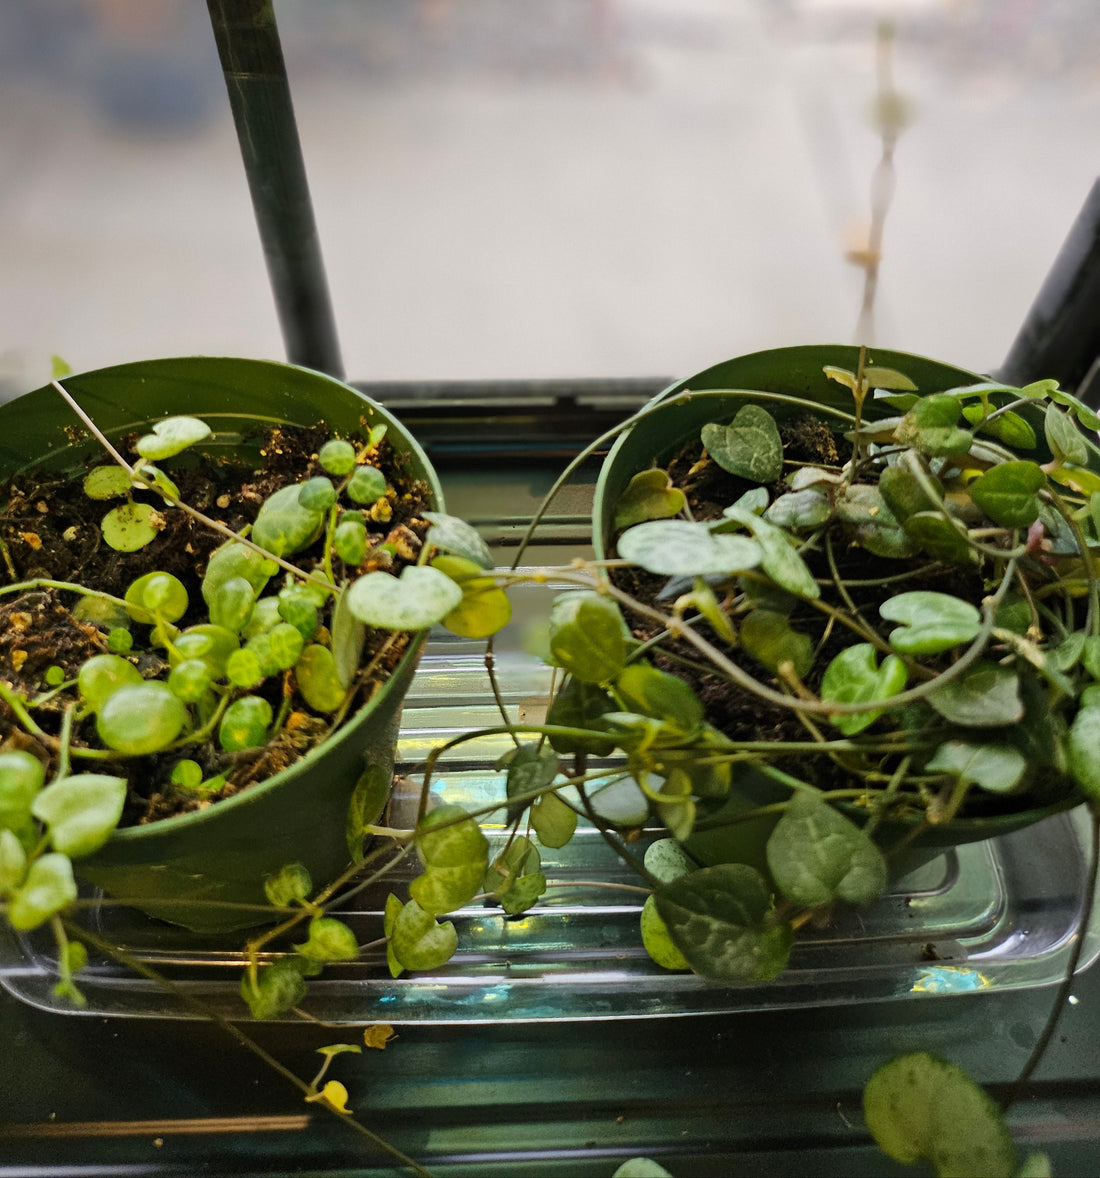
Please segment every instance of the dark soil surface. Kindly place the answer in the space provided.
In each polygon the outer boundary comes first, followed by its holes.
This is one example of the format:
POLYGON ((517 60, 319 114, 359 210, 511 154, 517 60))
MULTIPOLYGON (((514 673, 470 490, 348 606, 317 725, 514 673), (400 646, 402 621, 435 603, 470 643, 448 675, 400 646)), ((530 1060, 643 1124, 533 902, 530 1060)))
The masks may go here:
MULTIPOLYGON (((152 494, 135 492, 134 498, 154 504, 163 524, 156 539, 135 553, 118 553, 105 543, 98 523, 114 503, 90 500, 82 490, 83 469, 75 475, 33 470, 17 475, 0 489, 0 582, 6 586, 38 581, 69 581, 122 597, 133 580, 151 571, 171 572, 186 586, 191 604, 179 628, 208 620, 199 587, 209 556, 226 538, 152 494)), ((329 734, 332 719, 312 712, 297 693, 292 671, 259 687, 277 714, 286 694, 292 707, 278 735, 265 748, 230 754, 209 745, 114 763, 73 761, 76 770, 118 773, 130 780, 131 790, 123 824, 138 824, 208 806, 290 765, 329 734), (172 766, 183 756, 200 762, 205 777, 226 774, 226 787, 214 796, 199 796, 169 784, 172 766)), ((40 585, 0 597, 0 675, 9 688, 33 702, 32 715, 44 735, 29 735, 6 704, 0 702, 0 748, 27 748, 49 765, 55 760, 61 715, 73 692, 52 696, 45 677, 50 668, 59 667, 69 681, 89 656, 107 651, 107 631, 72 615, 78 594, 40 585)), ((183 501, 237 532, 253 522, 264 499, 277 488, 320 474, 315 455, 329 435, 324 428, 281 427, 268 431, 241 452, 259 454, 260 464, 245 464, 190 451, 162 465, 178 486, 183 501)), ((381 566, 396 571, 418 555, 428 525, 420 516, 429 504, 429 488, 406 475, 402 462, 383 439, 374 460, 395 490, 387 495, 391 518, 368 526, 368 550, 388 541, 398 556, 368 556, 360 572, 381 566)), ((380 657, 377 678, 361 688, 364 702, 382 684, 405 651, 408 636, 398 636, 380 657)), ((162 649, 139 650, 139 640, 128 657, 147 679, 167 672, 162 649)), ((98 747, 91 717, 75 724, 72 747, 98 747)), ((369 630, 363 660, 367 663, 391 639, 388 633, 369 630)), ((297 566, 311 572, 322 556, 320 543, 293 558, 297 566)), ((337 581, 353 572, 334 560, 337 581)), ((268 594, 280 584, 281 572, 268 584, 268 594)), ((136 640, 145 627, 134 626, 136 640)))

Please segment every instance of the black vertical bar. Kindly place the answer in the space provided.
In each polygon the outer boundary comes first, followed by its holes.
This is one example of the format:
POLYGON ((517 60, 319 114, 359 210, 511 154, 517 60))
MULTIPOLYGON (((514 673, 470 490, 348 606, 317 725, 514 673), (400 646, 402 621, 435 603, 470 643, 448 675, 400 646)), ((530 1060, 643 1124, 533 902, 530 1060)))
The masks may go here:
POLYGON ((288 360, 342 378, 343 369, 323 263, 272 0, 206 0, 218 48, 288 360))
POLYGON ((1087 396, 1081 387, 1100 354, 1100 180, 1092 188, 1030 310, 998 375, 1007 383, 1021 385, 1033 380, 1054 377, 1067 389, 1078 389, 1087 396))

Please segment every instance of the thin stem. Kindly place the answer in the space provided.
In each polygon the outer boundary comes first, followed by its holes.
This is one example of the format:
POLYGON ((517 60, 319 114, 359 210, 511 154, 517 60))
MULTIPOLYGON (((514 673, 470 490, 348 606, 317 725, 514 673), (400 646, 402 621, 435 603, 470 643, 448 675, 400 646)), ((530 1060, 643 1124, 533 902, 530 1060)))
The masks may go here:
MULTIPOLYGON (((208 1019, 248 1051, 299 1090, 306 1097, 315 1095, 311 1086, 262 1047, 237 1025, 194 996, 191 992, 124 950, 85 928, 78 926, 74 928, 66 923, 69 931, 79 938, 133 971, 161 986, 191 1010, 208 1019)), ((325 1102, 317 1102, 328 1112, 368 1139, 378 1148, 423 1178, 431 1178, 430 1172, 347 1113, 341 1113, 325 1102)))
POLYGON ((1079 927, 1076 933, 1064 977, 1059 987, 1043 1030, 1016 1080, 1000 1103, 1002 1112, 1006 1112, 1023 1094, 1023 1090, 1041 1061, 1053 1037, 1070 992, 1081 957, 1094 910, 1100 860, 1100 810, 1090 809, 1091 838, 1089 866, 1079 927))

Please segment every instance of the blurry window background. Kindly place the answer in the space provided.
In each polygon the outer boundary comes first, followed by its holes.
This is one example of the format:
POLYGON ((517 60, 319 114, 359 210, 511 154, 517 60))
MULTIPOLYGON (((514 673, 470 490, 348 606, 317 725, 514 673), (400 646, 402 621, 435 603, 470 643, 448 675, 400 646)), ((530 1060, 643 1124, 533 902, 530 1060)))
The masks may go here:
MULTIPOLYGON (((875 341, 986 371, 1001 361, 1096 174, 1100 97, 1100 20, 1078 0, 488 0, 279 0, 276 6, 347 373, 358 380, 686 374, 733 354, 794 342, 852 341, 863 277, 843 256, 865 236, 879 139, 866 117, 875 89, 874 25, 886 11, 895 19, 894 82, 912 101, 914 120, 898 142, 896 196, 886 224, 875 341)), ((200 353, 283 358, 283 350, 204 0, 4 0, 0 17, 0 386, 8 395, 43 383, 55 352, 79 370, 146 357, 200 353)))

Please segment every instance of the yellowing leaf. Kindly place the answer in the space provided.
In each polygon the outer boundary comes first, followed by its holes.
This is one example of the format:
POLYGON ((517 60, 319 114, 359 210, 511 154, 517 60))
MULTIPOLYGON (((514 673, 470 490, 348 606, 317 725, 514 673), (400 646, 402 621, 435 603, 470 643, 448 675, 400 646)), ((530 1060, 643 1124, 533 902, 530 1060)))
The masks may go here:
POLYGON ((343 1114, 347 1114, 351 1111, 347 1105, 348 1093, 346 1087, 338 1081, 332 1080, 326 1082, 324 1086, 319 1092, 313 1093, 305 1097, 306 1102, 322 1103, 327 1105, 337 1112, 343 1114))
POLYGON ((397 1037, 392 1025, 379 1023, 370 1025, 364 1029, 364 1045, 373 1049, 384 1050, 392 1038, 397 1037))

